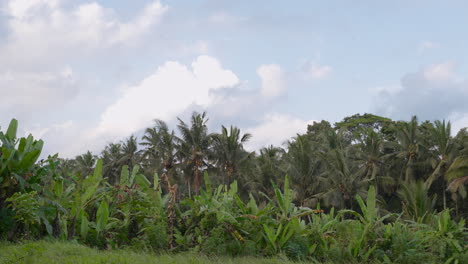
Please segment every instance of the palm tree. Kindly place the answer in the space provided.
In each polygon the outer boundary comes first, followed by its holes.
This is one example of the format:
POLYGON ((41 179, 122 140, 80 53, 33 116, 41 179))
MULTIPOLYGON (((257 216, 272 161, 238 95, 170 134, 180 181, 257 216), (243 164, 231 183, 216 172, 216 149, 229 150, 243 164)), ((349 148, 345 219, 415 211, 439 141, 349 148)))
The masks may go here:
POLYGON ((364 179, 367 179, 373 183, 377 190, 381 187, 388 189, 387 187, 394 185, 395 181, 392 177, 386 176, 384 168, 385 162, 391 155, 385 152, 385 146, 387 142, 384 141, 382 134, 376 132, 371 128, 362 128, 360 132, 359 142, 350 148, 351 154, 350 156, 357 162, 364 179))
POLYGON ((220 134, 213 135, 213 148, 215 159, 215 165, 220 171, 222 175, 222 184, 230 183, 232 181, 232 177, 236 175, 240 167, 246 162, 249 157, 251 157, 252 153, 245 151, 243 145, 251 138, 251 134, 247 133, 241 136, 240 129, 235 127, 231 126, 229 132, 226 127, 222 126, 222 130, 220 134), (226 180, 226 175, 227 177, 227 183, 226 180))
POLYGON ((405 214, 415 220, 421 219, 423 221, 427 221, 426 216, 431 213, 435 205, 435 201, 436 197, 429 197, 429 188, 424 182, 420 181, 415 182, 408 182, 401 185, 401 189, 397 192, 400 198, 403 205, 403 210, 405 214))
POLYGON ((414 167, 419 154, 421 144, 419 143, 418 122, 417 117, 413 116, 410 122, 403 122, 398 124, 397 131, 397 140, 399 144, 400 150, 396 153, 398 158, 405 158, 405 169, 404 178, 406 182, 414 180, 414 167))
POLYGON ((198 194, 201 183, 201 179, 202 171, 209 166, 210 149, 213 135, 208 133, 206 111, 201 114, 194 112, 191 117, 191 121, 190 125, 178 118, 179 124, 177 126, 181 135, 175 139, 179 142, 177 153, 178 158, 183 164, 184 170, 186 174, 186 180, 190 195, 190 182, 193 182, 194 191, 198 194))
POLYGON ((341 130, 337 132, 330 132, 326 135, 327 139, 319 153, 321 158, 325 164, 325 168, 319 178, 323 185, 324 191, 315 195, 317 198, 322 199, 329 205, 340 208, 354 208, 354 197, 358 194, 362 197, 366 196, 367 191, 370 180, 363 177, 363 175, 358 166, 348 157, 346 149, 348 148, 346 135, 341 130))
POLYGON ((449 182, 447 190, 451 192, 451 196, 453 201, 455 201, 456 212, 458 216, 460 210, 465 213, 465 217, 468 210, 468 202, 464 201, 468 198, 466 186, 468 185, 468 132, 466 128, 460 131, 455 138, 454 142, 457 147, 458 155, 453 161, 447 170, 445 175, 445 179, 449 182), (462 201, 461 206, 461 209, 459 205, 459 197, 462 201))
POLYGON ((293 140, 288 142, 288 151, 286 156, 287 166, 286 171, 291 180, 291 182, 297 192, 297 200, 299 200, 301 205, 306 204, 311 207, 314 206, 313 201, 315 198, 311 199, 312 196, 317 193, 319 185, 319 179, 320 171, 322 167, 322 163, 317 159, 316 150, 308 135, 297 135, 293 140))
POLYGON ((435 168, 433 172, 430 176, 426 181, 426 184, 429 188, 435 180, 442 177, 442 182, 443 204, 443 208, 446 209, 446 183, 444 179, 443 179, 451 162, 452 162, 454 154, 453 152, 454 148, 453 140, 451 136, 451 126, 450 122, 440 121, 438 120, 434 122, 435 126, 431 129, 431 133, 435 143, 434 146, 434 152, 433 163, 435 168))
POLYGON ((280 179, 284 178, 285 172, 282 166, 285 153, 284 149, 271 145, 261 149, 259 155, 255 159, 255 169, 250 176, 250 180, 246 184, 251 192, 257 195, 257 199, 264 198, 258 195, 260 191, 264 193, 271 198, 274 194, 271 182, 279 183, 280 179))
POLYGON ((133 135, 131 136, 121 143, 121 151, 122 155, 121 162, 122 165, 126 165, 130 168, 131 168, 135 165, 139 165, 140 160, 140 156, 139 154, 137 138, 133 135))
POLYGON ((370 180, 363 178, 362 174, 359 170, 350 160, 342 149, 331 149, 325 160, 327 167, 320 177, 320 179, 326 191, 316 194, 315 196, 325 201, 329 205, 340 208, 354 208, 354 197, 359 194, 362 198, 366 196, 367 191, 370 180))
POLYGON ((123 157, 122 150, 122 144, 110 143, 104 149, 101 154, 101 158, 103 161, 103 176, 108 179, 110 184, 115 184, 119 182, 120 171, 122 166, 123 157))
POLYGON ((176 148, 174 131, 170 131, 167 125, 164 121, 160 120, 155 120, 155 126, 151 128, 147 128, 140 144, 145 147, 143 154, 144 157, 147 162, 149 167, 154 169, 153 173, 163 171, 167 173, 172 174, 176 160, 175 156, 175 152, 176 148))
POLYGON ((75 158, 75 163, 77 171, 80 172, 83 177, 85 177, 89 175, 93 172, 95 164, 98 158, 89 151, 88 151, 84 154, 80 155, 75 158))

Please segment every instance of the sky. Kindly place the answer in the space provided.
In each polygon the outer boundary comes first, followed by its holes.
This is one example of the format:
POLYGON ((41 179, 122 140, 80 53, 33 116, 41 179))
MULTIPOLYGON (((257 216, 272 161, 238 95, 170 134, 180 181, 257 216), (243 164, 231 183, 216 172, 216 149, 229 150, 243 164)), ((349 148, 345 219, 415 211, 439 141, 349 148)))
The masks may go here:
POLYGON ((178 117, 186 121, 193 111, 207 111, 211 132, 220 131, 221 125, 234 125, 253 135, 246 148, 253 150, 272 144, 280 145, 297 133, 305 132, 308 124, 324 119, 333 123, 356 113, 372 113, 400 120, 408 120, 414 114, 421 120, 451 119, 453 134, 468 124, 468 31, 468 1, 399 0, 389 1, 357 0, 297 1, 159 0, 0 0, 0 125, 4 130, 13 117, 20 121, 20 134, 31 134, 45 140, 45 154, 59 153, 63 157, 73 157, 88 150, 99 153, 105 144, 122 140, 133 134, 138 135, 156 119, 164 120, 175 129, 178 117))

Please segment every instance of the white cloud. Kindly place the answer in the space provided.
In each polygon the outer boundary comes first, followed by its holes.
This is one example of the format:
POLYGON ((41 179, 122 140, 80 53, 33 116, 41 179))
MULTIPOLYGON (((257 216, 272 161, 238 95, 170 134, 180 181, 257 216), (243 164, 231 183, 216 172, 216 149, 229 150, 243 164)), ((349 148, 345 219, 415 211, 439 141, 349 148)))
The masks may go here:
POLYGON ((66 130, 72 127, 74 124, 72 120, 68 120, 62 123, 54 124, 50 127, 41 127, 40 125, 36 124, 29 128, 24 130, 24 136, 31 134, 36 138, 42 138, 51 132, 59 132, 61 133, 66 130))
POLYGON ((468 82, 460 78, 456 73, 456 66, 454 62, 446 62, 427 66, 417 72, 407 74, 402 77, 400 86, 390 86, 386 88, 380 88, 374 98, 373 106, 376 112, 393 118, 402 119, 407 119, 412 115, 416 115, 422 120, 446 119, 456 113, 468 113, 468 107, 466 103, 468 96, 468 82))
POLYGON ((453 80, 456 76, 455 71, 455 63, 451 61, 443 63, 431 65, 425 68, 423 72, 424 77, 429 81, 449 81, 453 80))
POLYGON ((193 61, 190 68, 176 61, 167 62, 157 69, 155 73, 149 76, 142 81, 138 85, 128 88, 116 102, 107 108, 101 116, 101 120, 96 132, 97 136, 102 135, 118 137, 126 136, 147 126, 155 118, 166 120, 173 118, 189 106, 195 104, 205 107, 209 106, 212 100, 209 92, 217 89, 236 86, 239 82, 238 78, 233 72, 223 69, 218 60, 209 56, 200 56, 193 61))
POLYGON ((92 50, 107 48, 117 45, 125 45, 138 42, 141 36, 149 32, 152 26, 159 22, 169 8, 163 5, 159 1, 155 1, 146 6, 132 21, 124 22, 119 20, 112 9, 105 8, 97 3, 93 2, 82 4, 69 9, 63 7, 62 0, 8 0, 4 6, 3 11, 6 15, 7 19, 6 23, 7 37, 6 43, 0 47, 0 54, 4 62, 9 62, 9 66, 13 64, 37 64, 43 64, 55 58, 62 57, 75 57, 92 50))
POLYGON ((267 65, 262 65, 257 69, 257 73, 261 79, 261 94, 266 97, 276 97, 282 95, 286 88, 286 83, 284 73, 282 69, 279 65, 275 64, 269 64, 267 65))
POLYGON ((246 129, 247 132, 253 135, 252 139, 247 143, 246 147, 250 150, 257 150, 272 144, 278 146, 284 143, 298 133, 305 133, 307 130, 307 125, 313 123, 313 120, 306 121, 289 115, 274 113, 270 114, 267 114, 259 125, 246 129))
POLYGON ((0 88, 2 95, 2 102, 0 109, 16 108, 20 108, 24 110, 28 110, 47 109, 52 106, 62 105, 75 96, 78 92, 77 82, 73 72, 70 68, 67 67, 57 72, 14 72, 10 71, 0 72, 0 88))
POLYGON ((95 2, 91 2, 66 8, 63 0, 10 0, 0 3, 0 10, 5 16, 5 37, 0 44, 0 90, 3 101, 0 108, 15 112, 39 110, 48 110, 54 107, 62 106, 75 98, 79 91, 78 76, 69 65, 77 61, 83 60, 83 56, 89 52, 129 43, 135 43, 157 23, 167 11, 168 7, 163 5, 158 1, 153 1, 144 8, 139 15, 127 22, 119 20, 116 16, 114 10, 106 8, 95 2))

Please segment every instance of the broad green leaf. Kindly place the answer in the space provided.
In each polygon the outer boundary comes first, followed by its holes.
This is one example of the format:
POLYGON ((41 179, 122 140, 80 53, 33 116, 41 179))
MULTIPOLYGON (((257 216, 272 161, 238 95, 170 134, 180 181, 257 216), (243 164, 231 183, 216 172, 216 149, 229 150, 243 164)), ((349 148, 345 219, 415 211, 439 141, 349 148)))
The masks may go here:
POLYGON ((136 184, 142 188, 142 189, 147 190, 149 189, 151 184, 149 180, 143 175, 141 174, 137 174, 135 180, 136 184))
POLYGON ((98 233, 104 231, 108 221, 109 215, 109 210, 107 202, 103 201, 102 201, 100 205, 96 214, 96 231, 97 229, 98 233))
POLYGON ((135 178, 139 170, 139 165, 135 165, 133 168, 132 173, 128 182, 129 185, 133 185, 134 181, 135 178))
POLYGON ((130 184, 128 184, 129 176, 129 170, 127 165, 123 165, 125 166, 122 166, 120 178, 120 184, 121 186, 128 185, 130 184))
POLYGON ((366 216, 370 222, 371 221, 375 220, 377 215, 376 202, 376 194, 375 189, 373 185, 372 184, 369 188, 367 198, 367 216, 366 216))
POLYGON ((41 150, 37 149, 39 150, 35 150, 26 154, 20 162, 18 166, 18 169, 22 170, 26 170, 32 166, 36 162, 39 157, 41 153, 41 150))
POLYGON ((16 119, 12 119, 7 130, 6 137, 10 140, 12 141, 16 139, 16 137, 18 126, 18 121, 16 119))
POLYGON ((80 234, 83 239, 86 239, 87 233, 88 235, 89 227, 89 222, 87 218, 86 214, 82 209, 81 213, 81 217, 80 234))

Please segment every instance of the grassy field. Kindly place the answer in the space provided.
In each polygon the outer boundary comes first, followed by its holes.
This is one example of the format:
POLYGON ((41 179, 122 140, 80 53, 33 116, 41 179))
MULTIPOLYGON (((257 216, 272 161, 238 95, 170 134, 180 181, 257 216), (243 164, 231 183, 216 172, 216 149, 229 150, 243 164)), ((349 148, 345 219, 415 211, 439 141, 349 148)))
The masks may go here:
POLYGON ((0 264, 17 264, 21 263, 42 264, 68 263, 91 264, 98 263, 121 264, 172 263, 212 264, 219 263, 227 264, 242 263, 262 264, 273 263, 294 263, 280 258, 273 259, 248 257, 242 258, 212 257, 201 256, 188 253, 173 255, 158 255, 142 252, 136 252, 128 250, 111 250, 101 251, 94 249, 72 242, 53 242, 40 241, 36 242, 27 242, 19 244, 0 243, 0 264))

